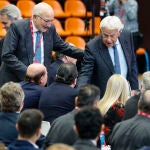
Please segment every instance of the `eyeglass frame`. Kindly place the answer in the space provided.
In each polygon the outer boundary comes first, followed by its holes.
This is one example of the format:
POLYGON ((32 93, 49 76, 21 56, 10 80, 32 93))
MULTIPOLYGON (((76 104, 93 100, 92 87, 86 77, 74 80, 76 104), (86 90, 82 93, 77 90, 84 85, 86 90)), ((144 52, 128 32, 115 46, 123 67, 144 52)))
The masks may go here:
POLYGON ((39 15, 35 15, 37 16, 42 20, 47 23, 51 23, 55 20, 54 19, 50 20, 46 20, 40 16, 39 15))

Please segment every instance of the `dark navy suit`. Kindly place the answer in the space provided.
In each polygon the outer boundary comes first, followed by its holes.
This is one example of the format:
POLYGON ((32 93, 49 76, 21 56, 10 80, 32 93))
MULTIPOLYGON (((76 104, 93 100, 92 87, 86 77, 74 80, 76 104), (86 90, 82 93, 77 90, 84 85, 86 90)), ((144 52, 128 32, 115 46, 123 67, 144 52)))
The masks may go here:
POLYGON ((49 122, 52 123, 52 121, 56 118, 69 112, 73 110, 75 106, 75 98, 77 95, 77 90, 74 88, 70 87, 70 85, 58 82, 54 82, 48 87, 45 88, 47 89, 44 89, 41 95, 39 103, 39 108, 44 114, 44 120, 49 122))
POLYGON ((23 82, 20 82, 21 85, 23 89, 25 94, 24 105, 22 111, 26 109, 33 108, 37 109, 39 104, 40 96, 42 92, 45 87, 42 86, 31 82, 21 81, 23 82))
MULTIPOLYGON (((82 65, 78 80, 77 86, 79 87, 88 83, 91 83, 99 87, 101 91, 101 97, 102 97, 105 91, 107 82, 110 76, 114 74, 115 73, 113 64, 111 58, 109 54, 108 48, 103 44, 101 35, 99 35, 87 43, 85 50, 85 54, 84 56, 82 65)), ((132 90, 138 89, 137 71, 136 62, 136 58, 135 56, 133 43, 132 34, 126 31, 122 31, 119 38, 119 41, 123 50, 124 55, 126 60, 127 66, 127 80, 129 81, 132 90)))

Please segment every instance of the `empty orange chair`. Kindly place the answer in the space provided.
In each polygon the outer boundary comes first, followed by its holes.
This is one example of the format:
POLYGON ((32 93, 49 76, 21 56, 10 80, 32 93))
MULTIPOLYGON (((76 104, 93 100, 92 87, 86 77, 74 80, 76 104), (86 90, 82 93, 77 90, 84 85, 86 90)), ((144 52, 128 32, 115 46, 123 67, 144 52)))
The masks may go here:
MULTIPOLYGON (((86 15, 86 8, 83 2, 79 0, 68 0, 66 1, 65 1, 64 5, 64 9, 67 14, 68 12, 71 16, 78 17, 85 17, 86 15)), ((87 16, 90 17, 92 16, 92 13, 87 13, 87 16)))
POLYGON ((78 36, 69 36, 64 40, 67 42, 74 44, 75 46, 84 50, 85 49, 85 45, 86 43, 84 39, 82 37, 78 36))
POLYGON ((0 0, 0 9, 1 9, 7 5, 11 3, 10 2, 6 0, 0 0))
POLYGON ((60 21, 58 19, 54 19, 54 22, 53 23, 56 29, 57 33, 61 36, 67 36, 71 34, 69 31, 65 31, 62 26, 60 21))
POLYGON ((32 16, 32 12, 34 5, 35 7, 35 2, 28 0, 20 0, 17 2, 17 6, 20 10, 23 18, 29 18, 32 16))
POLYGON ((71 16, 68 14, 70 13, 65 13, 62 8, 61 3, 60 5, 59 1, 55 0, 44 0, 42 1, 48 4, 53 8, 54 12, 54 16, 57 18, 63 18, 71 16))
POLYGON ((2 24, 0 22, 0 39, 4 37, 6 34, 6 30, 2 28, 2 24))
MULTIPOLYGON (((96 35, 100 34, 100 24, 101 18, 99 17, 95 17, 94 20, 94 34, 96 35)), ((92 19, 90 19, 89 24, 89 28, 88 35, 92 35, 92 19)))
POLYGON ((80 18, 74 17, 70 17, 72 18, 67 18, 65 21, 65 31, 67 31, 71 32, 72 35, 85 36, 87 35, 87 32, 85 30, 85 22, 80 18))

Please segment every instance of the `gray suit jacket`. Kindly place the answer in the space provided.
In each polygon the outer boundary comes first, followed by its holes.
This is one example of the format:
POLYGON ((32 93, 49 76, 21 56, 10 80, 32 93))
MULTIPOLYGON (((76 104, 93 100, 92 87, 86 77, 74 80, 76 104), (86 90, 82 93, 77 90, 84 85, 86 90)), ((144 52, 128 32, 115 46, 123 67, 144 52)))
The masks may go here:
MULTIPOLYGON (((15 22, 11 24, 10 28, 6 36, 3 44, 2 57, 2 65, 0 69, 0 85, 1 85, 6 82, 10 81, 14 81, 18 82, 24 79, 27 67, 29 64, 33 63, 33 48, 32 37, 30 27, 30 19, 26 19, 24 20, 20 20, 15 22)), ((78 59, 82 59, 83 55, 83 51, 70 45, 62 40, 60 36, 56 33, 56 28, 52 25, 47 31, 43 33, 44 51, 44 65, 48 68, 51 62, 51 54, 52 50, 61 52, 62 53, 66 55, 71 56, 78 59)))
MULTIPOLYGON (((78 80, 77 86, 80 87, 78 86, 84 85, 88 83, 92 83, 99 87, 101 91, 101 97, 102 97, 105 91, 106 85, 109 78, 109 77, 115 73, 113 65, 111 58, 109 54, 108 48, 103 44, 101 35, 100 35, 95 38, 87 43, 85 50, 85 54, 84 56, 82 65, 78 80)), ((120 42, 123 50, 127 65, 128 68, 127 73, 127 79, 130 83, 131 87, 131 89, 138 89, 137 71, 136 66, 136 59, 134 51, 133 41, 131 33, 127 32, 128 31, 123 31, 120 36, 119 39, 120 42)))

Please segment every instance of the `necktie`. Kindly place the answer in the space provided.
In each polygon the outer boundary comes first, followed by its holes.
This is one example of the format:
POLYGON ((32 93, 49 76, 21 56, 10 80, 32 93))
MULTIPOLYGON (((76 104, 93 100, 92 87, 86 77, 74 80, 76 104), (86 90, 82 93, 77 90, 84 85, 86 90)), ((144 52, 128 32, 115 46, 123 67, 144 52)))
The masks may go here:
POLYGON ((115 64, 114 68, 116 73, 119 74, 121 73, 120 65, 118 53, 116 45, 113 46, 114 52, 114 60, 115 64))
POLYGON ((41 63, 41 36, 40 38, 41 32, 39 31, 37 31, 36 34, 35 49, 35 57, 34 62, 39 63, 41 63))

